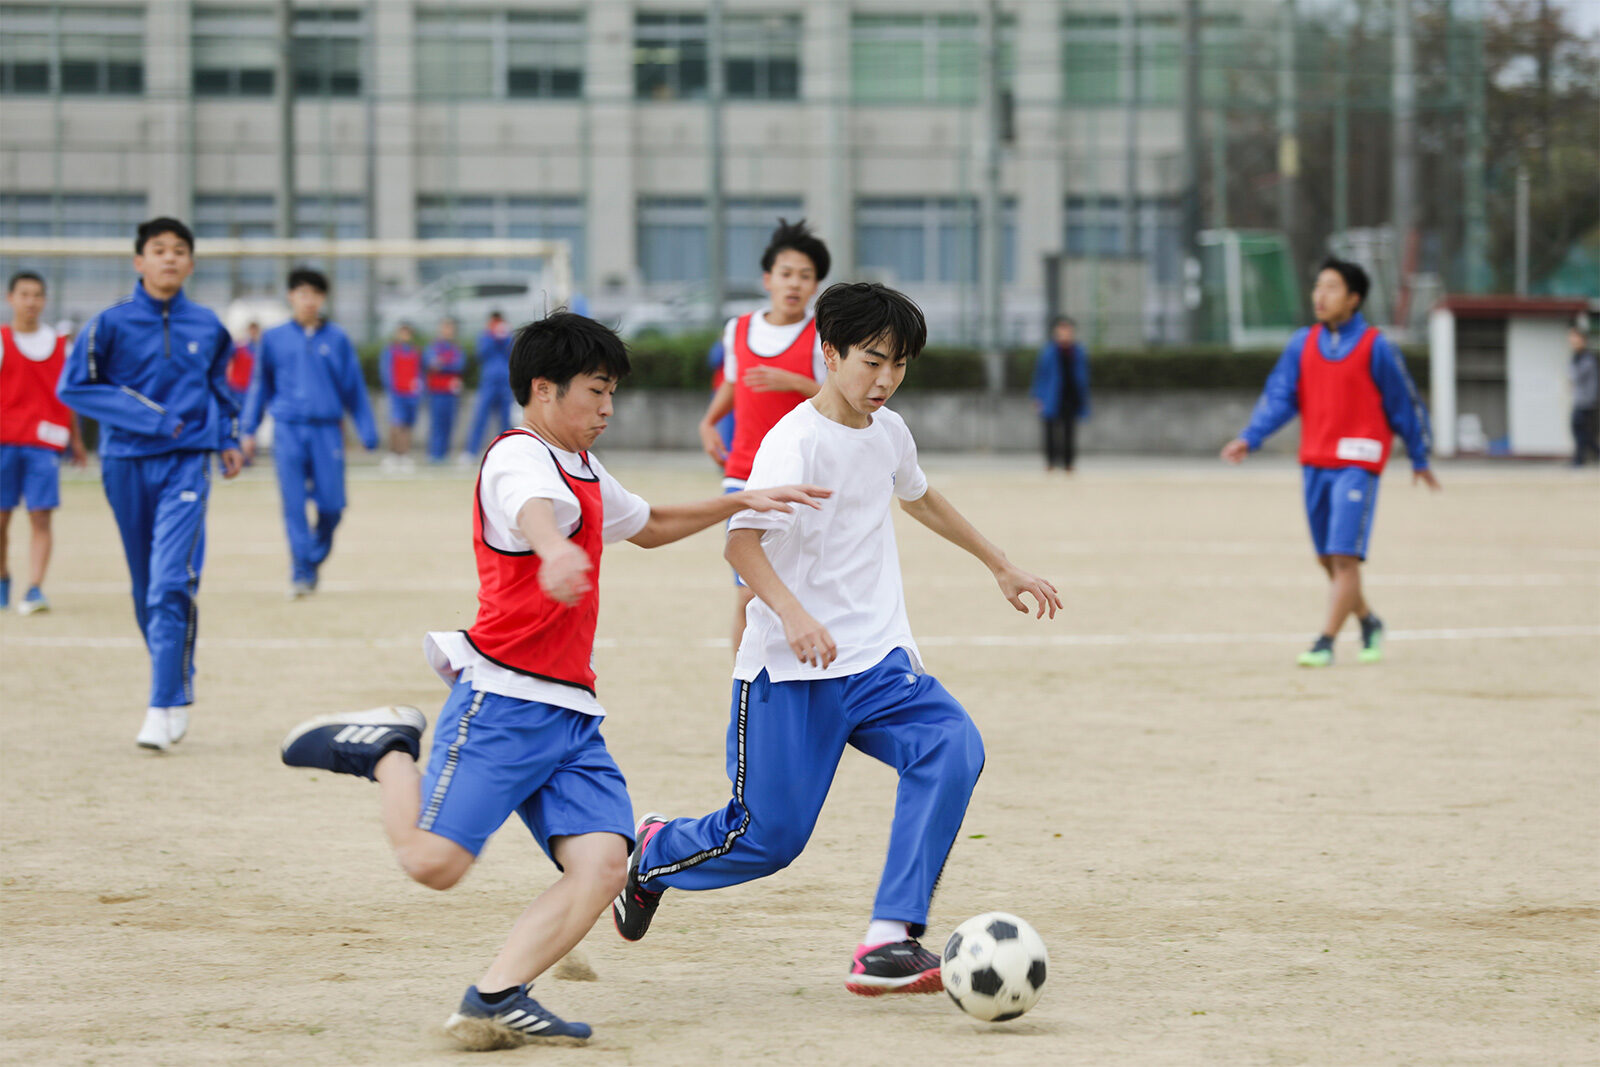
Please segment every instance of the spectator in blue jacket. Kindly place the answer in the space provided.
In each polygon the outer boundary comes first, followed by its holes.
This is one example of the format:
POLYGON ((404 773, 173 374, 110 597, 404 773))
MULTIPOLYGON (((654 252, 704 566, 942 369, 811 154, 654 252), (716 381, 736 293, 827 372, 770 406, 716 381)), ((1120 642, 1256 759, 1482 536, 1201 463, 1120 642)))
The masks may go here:
POLYGON ((211 452, 219 452, 225 479, 237 476, 243 462, 238 440, 238 407, 225 375, 235 345, 215 312, 187 300, 181 288, 194 269, 193 232, 177 219, 162 217, 143 222, 137 230, 133 265, 140 278, 130 297, 100 312, 78 336, 56 390, 61 400, 80 414, 99 421, 103 483, 121 538, 130 572, 135 613, 151 659, 151 691, 145 721, 135 740, 143 747, 163 752, 186 735, 193 696, 194 650, 197 633, 196 595, 203 566, 211 452))
POLYGON ((297 599, 316 590, 320 568, 331 552, 333 535, 346 507, 343 418, 349 412, 361 443, 369 452, 379 446, 378 432, 355 348, 343 330, 323 317, 329 284, 322 272, 302 267, 290 272, 287 283, 292 319, 263 334, 255 377, 246 400, 243 421, 245 454, 252 457, 256 448, 255 435, 264 413, 270 412, 275 424, 273 450, 291 559, 290 600, 297 599), (314 530, 307 518, 307 488, 318 512, 314 530))
POLYGON ((500 311, 492 311, 486 326, 477 341, 476 355, 479 365, 479 378, 475 407, 464 448, 465 457, 475 464, 480 457, 491 417, 498 422, 499 427, 489 440, 515 425, 513 410, 514 400, 510 386, 509 363, 512 335, 509 326, 500 311))
POLYGON ((1085 348, 1075 340, 1075 321, 1069 316, 1058 316, 1053 320, 1051 335, 1039 352, 1030 391, 1043 424, 1044 447, 1047 471, 1060 466, 1068 473, 1074 470, 1076 447, 1076 421, 1089 419, 1090 413, 1088 358, 1085 348))

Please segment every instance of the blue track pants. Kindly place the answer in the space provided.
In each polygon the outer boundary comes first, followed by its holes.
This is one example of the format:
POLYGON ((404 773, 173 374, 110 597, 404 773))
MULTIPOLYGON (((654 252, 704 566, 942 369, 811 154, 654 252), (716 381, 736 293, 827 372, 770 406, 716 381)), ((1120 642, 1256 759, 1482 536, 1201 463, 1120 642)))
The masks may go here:
POLYGON ((180 451, 145 457, 102 459, 103 485, 117 523, 129 568, 136 617, 152 660, 149 704, 160 708, 193 704, 194 650, 198 620, 195 602, 204 561, 206 512, 209 493, 211 456, 205 452, 180 451))
POLYGON ((291 562, 292 581, 315 582, 318 567, 328 558, 334 535, 346 505, 343 430, 341 422, 285 422, 280 420, 274 434, 274 455, 291 562), (315 503, 317 515, 314 527, 307 517, 307 500, 315 503))
POLYGON ((734 794, 727 807, 697 819, 675 818, 652 837, 641 858, 640 877, 645 888, 714 889, 773 874, 795 860, 808 841, 847 744, 895 768, 900 777, 886 861, 871 917, 906 922, 918 936, 925 928, 930 902, 984 762, 983 743, 971 718, 935 678, 913 672, 907 653, 897 649, 870 670, 843 678, 772 683, 764 671, 752 682, 735 682, 726 756, 734 794))
POLYGON ((442 462, 448 457, 454 424, 459 404, 459 396, 449 393, 434 393, 428 395, 429 425, 428 455, 431 462, 442 462))
POLYGON ((497 362, 484 364, 476 397, 474 411, 464 448, 468 454, 477 456, 485 442, 514 425, 513 418, 514 399, 509 380, 508 364, 497 362), (487 433, 491 418, 500 425, 492 435, 487 433))

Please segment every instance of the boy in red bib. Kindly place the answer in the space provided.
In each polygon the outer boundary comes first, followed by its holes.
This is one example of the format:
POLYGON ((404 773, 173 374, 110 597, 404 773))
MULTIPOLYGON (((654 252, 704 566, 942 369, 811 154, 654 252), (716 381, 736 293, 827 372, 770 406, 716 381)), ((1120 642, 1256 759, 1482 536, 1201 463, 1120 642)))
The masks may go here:
POLYGON ((1365 271, 1358 265, 1330 257, 1321 265, 1311 297, 1318 325, 1297 332, 1274 367, 1247 429, 1223 448, 1222 459, 1237 464, 1298 413, 1302 421, 1300 456, 1307 514, 1318 562, 1330 579, 1328 616, 1322 632, 1297 662, 1310 668, 1332 665, 1334 639, 1349 615, 1355 614, 1361 626, 1361 662, 1381 660, 1384 629, 1362 594, 1360 566, 1366 557, 1380 479, 1396 433, 1405 440, 1416 481, 1436 490, 1441 486, 1429 468, 1430 428, 1427 411, 1417 395, 1399 351, 1359 313, 1370 285, 1365 271))
MULTIPOLYGON (((825 244, 808 229, 803 219, 793 225, 780 218, 761 259, 762 285, 772 298, 771 308, 728 320, 722 338, 722 377, 698 429, 704 450, 725 471, 724 490, 730 493, 744 488, 759 446, 771 428, 802 401, 816 395, 827 372, 822 347, 808 306, 832 261, 825 244), (717 425, 730 413, 734 416, 732 447, 725 447, 717 425)), ((744 630, 746 610, 754 595, 735 572, 736 600, 731 646, 737 651, 744 630)))
POLYGON ((74 465, 83 466, 87 459, 72 411, 56 397, 56 389, 66 357, 67 341, 39 321, 47 293, 42 276, 25 270, 10 277, 7 299, 13 314, 12 323, 0 327, 0 610, 9 606, 11 578, 7 567, 9 527, 13 510, 24 501, 28 509, 31 528, 29 587, 16 609, 26 616, 50 608, 42 587, 53 545, 52 514, 59 505, 59 466, 62 452, 70 446, 74 465))
POLYGON ((468 1048, 495 1048, 531 1042, 583 1043, 591 1028, 562 1020, 531 998, 531 982, 578 943, 623 887, 633 836, 631 800, 598 728, 605 711, 597 700, 591 659, 598 611, 598 573, 604 544, 622 540, 653 548, 698 532, 744 509, 788 511, 791 505, 817 506, 829 492, 805 485, 746 491, 688 505, 654 507, 620 485, 587 449, 606 427, 618 381, 630 370, 626 350, 614 333, 592 320, 561 311, 518 331, 510 356, 510 381, 525 420, 492 442, 482 460, 473 506, 473 542, 480 582, 478 615, 469 630, 428 634, 424 647, 430 663, 452 689, 438 720, 426 772, 417 765, 425 719, 415 708, 392 708, 313 719, 292 731, 282 748, 283 762, 376 779, 386 833, 407 875, 432 889, 449 889, 467 872, 490 835, 515 811, 563 874, 520 915, 498 955, 446 1024, 446 1030, 468 1048))

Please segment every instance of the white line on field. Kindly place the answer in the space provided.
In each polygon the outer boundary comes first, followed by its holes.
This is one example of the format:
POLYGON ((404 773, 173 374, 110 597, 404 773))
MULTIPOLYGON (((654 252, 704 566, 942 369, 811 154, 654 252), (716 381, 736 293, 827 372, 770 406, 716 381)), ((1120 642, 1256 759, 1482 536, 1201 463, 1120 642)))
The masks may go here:
MULTIPOLYGON (((1004 635, 1000 634, 936 635, 918 638, 919 645, 928 647, 976 646, 987 647, 1085 647, 1171 645, 1285 644, 1303 641, 1304 633, 1208 633, 1066 634, 1004 635)), ((199 639, 203 648, 266 651, 411 648, 421 650, 421 634, 415 636, 359 638, 332 637, 242 638, 220 637, 199 639)), ((1445 628, 1387 631, 1390 641, 1435 641, 1514 640, 1600 637, 1600 625, 1559 625, 1474 628, 1445 628)), ((129 636, 76 637, 65 635, 0 635, 0 647, 125 649, 144 648, 143 640, 129 636)), ((682 648, 686 643, 682 639, 659 637, 624 639, 601 637, 594 644, 600 649, 682 648)), ((692 647, 728 649, 729 638, 699 638, 687 642, 692 647)))

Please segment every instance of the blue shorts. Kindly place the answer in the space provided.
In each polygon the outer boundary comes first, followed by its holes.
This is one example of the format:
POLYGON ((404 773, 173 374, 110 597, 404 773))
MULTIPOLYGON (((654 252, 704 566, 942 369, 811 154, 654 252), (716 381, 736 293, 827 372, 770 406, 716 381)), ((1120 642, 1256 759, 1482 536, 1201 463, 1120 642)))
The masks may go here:
POLYGON ((60 505, 59 476, 61 452, 41 446, 15 445, 0 445, 0 511, 13 511, 24 498, 29 512, 54 510, 60 505))
POLYGON ((1339 555, 1366 559, 1378 494, 1379 476, 1362 468, 1331 469, 1305 466, 1303 470, 1304 499, 1313 544, 1318 556, 1339 555))
POLYGON ((390 393, 389 398, 391 423, 410 428, 415 424, 419 410, 420 396, 409 396, 390 393))
POLYGON ((457 682, 439 715, 422 788, 422 809, 416 826, 456 842, 475 855, 512 812, 517 812, 551 860, 552 838, 599 832, 617 833, 632 846, 634 825, 625 781, 599 733, 600 718, 556 706, 473 690, 469 682, 457 682))

